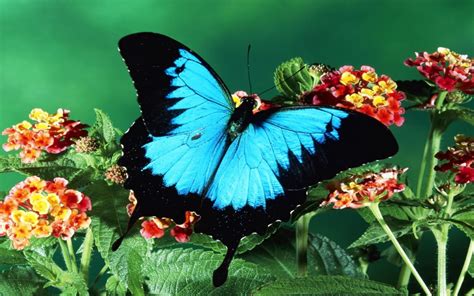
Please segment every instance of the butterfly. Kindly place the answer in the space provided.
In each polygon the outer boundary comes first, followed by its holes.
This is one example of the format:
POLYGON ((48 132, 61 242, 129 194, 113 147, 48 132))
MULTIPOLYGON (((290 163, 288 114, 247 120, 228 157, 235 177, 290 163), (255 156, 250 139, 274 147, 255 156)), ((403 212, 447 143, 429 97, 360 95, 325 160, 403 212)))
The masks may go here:
MULTIPOLYGON (((172 38, 156 33, 136 33, 122 38, 119 42, 119 49, 135 86, 141 114, 122 138, 123 155, 118 163, 127 169, 128 178, 124 186, 133 191, 137 199, 137 205, 129 220, 128 229, 140 218, 146 216, 169 217, 179 224, 185 220, 185 211, 195 211, 200 217, 193 231, 210 235, 227 246, 227 252, 221 265, 213 273, 213 284, 219 286, 226 282, 229 267, 241 239, 252 233, 263 234, 272 223, 289 220, 291 212, 305 201, 307 188, 335 176, 340 171, 394 155, 398 149, 397 143, 388 128, 375 119, 357 112, 339 108, 320 106, 279 107, 255 113, 256 101, 252 96, 244 97, 238 107, 234 104, 230 92, 216 72, 196 53, 172 38)), ((113 244, 113 250, 117 249, 124 236, 113 244)))

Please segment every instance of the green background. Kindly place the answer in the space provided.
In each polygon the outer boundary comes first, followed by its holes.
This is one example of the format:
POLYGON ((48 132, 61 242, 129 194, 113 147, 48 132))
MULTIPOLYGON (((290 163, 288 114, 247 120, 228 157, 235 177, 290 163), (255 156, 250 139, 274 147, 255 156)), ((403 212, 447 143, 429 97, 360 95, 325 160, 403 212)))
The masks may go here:
MULTIPOLYGON (((415 51, 435 51, 438 46, 443 46, 472 56, 474 47, 474 1, 300 1, 296 0, 248 1, 26 1, 0 0, 0 130, 26 118, 32 108, 39 107, 53 113, 58 107, 70 109, 72 118, 91 124, 94 119, 93 108, 99 108, 108 113, 119 128, 126 130, 139 113, 134 90, 117 50, 117 41, 126 34, 142 31, 159 32, 173 37, 193 49, 208 61, 225 81, 230 90, 247 90, 246 52, 248 43, 252 44, 251 64, 254 90, 262 90, 272 85, 274 68, 281 62, 295 56, 302 56, 306 62, 321 62, 336 66, 347 64, 372 66, 380 73, 385 73, 396 79, 419 79, 418 71, 403 66, 404 59, 413 56, 415 51)), ((427 114, 420 112, 409 112, 402 128, 392 128, 401 146, 399 154, 390 161, 410 168, 410 182, 414 183, 421 154, 427 132, 427 114)), ((326 235, 345 246, 349 245, 365 228, 364 222, 352 211, 331 212, 314 218, 311 229, 326 235)), ((455 231, 449 244, 449 276, 451 281, 456 280, 467 246, 467 239, 455 231)), ((433 283, 436 275, 435 249, 431 235, 424 235, 418 263, 422 274, 433 283)), ((397 270, 382 259, 369 269, 373 279, 396 283, 397 270)), ((452 143, 452 136, 458 132, 469 132, 469 126, 455 123, 449 130, 442 146, 452 143)), ((0 191, 6 191, 19 180, 18 175, 0 175, 0 191)))

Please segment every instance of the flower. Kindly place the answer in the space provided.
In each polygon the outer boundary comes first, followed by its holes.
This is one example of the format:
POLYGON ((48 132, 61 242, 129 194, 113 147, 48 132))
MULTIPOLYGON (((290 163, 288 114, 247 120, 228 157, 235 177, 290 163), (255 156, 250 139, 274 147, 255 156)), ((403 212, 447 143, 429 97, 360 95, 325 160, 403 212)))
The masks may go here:
POLYGON ((416 67, 419 72, 428 79, 435 83, 439 88, 450 92, 457 90, 461 91, 467 94, 474 94, 474 60, 465 55, 459 54, 447 48, 439 47, 436 52, 430 54, 426 52, 416 53, 416 58, 414 59, 409 58, 403 63, 410 67, 416 67))
POLYGON ((117 165, 113 165, 107 169, 104 175, 106 180, 116 184, 124 184, 127 178, 127 175, 126 170, 124 167, 117 165))
POLYGON ((332 182, 328 184, 327 188, 330 192, 326 200, 320 206, 324 206, 332 203, 335 209, 351 208, 355 208, 355 209, 367 206, 371 203, 386 200, 392 197, 394 193, 404 191, 405 185, 399 182, 397 178, 402 174, 408 169, 389 168, 388 169, 384 169, 379 172, 368 172, 350 176, 342 180, 332 182))
POLYGON ((183 224, 177 225, 171 230, 170 234, 179 242, 188 242, 192 233, 192 226, 199 220, 199 216, 194 213, 195 212, 186 211, 185 216, 185 221, 183 224))
MULTIPOLYGON (((0 201, 0 236, 7 236, 12 242, 13 247, 20 250, 29 245, 29 241, 32 237, 41 238, 47 237, 51 235, 65 239, 70 238, 77 230, 89 227, 90 219, 85 212, 91 210, 91 203, 89 197, 78 191, 67 188, 68 181, 62 178, 56 178, 52 181, 46 181, 35 176, 27 178, 13 187, 3 201, 0 201)), ((35 117, 40 117, 45 115, 36 110, 35 117)))
POLYGON ((2 146, 5 151, 17 150, 21 149, 20 153, 20 157, 23 163, 33 163, 40 157, 43 150, 49 153, 56 154, 62 152, 72 145, 74 140, 87 135, 86 126, 78 121, 69 120, 69 110, 58 109, 57 113, 53 114, 48 113, 38 108, 34 108, 30 113, 29 118, 37 123, 33 124, 27 121, 24 121, 4 130, 2 134, 8 137, 7 142, 2 146))
POLYGON ((249 95, 244 91, 237 91, 233 94, 232 95, 232 99, 237 108, 238 107, 239 107, 241 103, 241 99, 245 97, 249 97, 254 99, 257 103, 256 107, 253 109, 253 113, 255 114, 261 111, 267 110, 273 108, 278 107, 279 105, 263 100, 256 94, 249 95))
POLYGON ((446 152, 438 152, 435 156, 439 161, 448 161, 435 167, 435 171, 444 172, 450 171, 455 174, 454 181, 459 184, 474 183, 474 138, 459 134, 460 135, 455 136, 455 147, 449 147, 446 152))
POLYGON ((96 138, 90 137, 82 137, 77 140, 76 140, 74 145, 75 147, 76 152, 81 153, 90 153, 95 151, 100 147, 99 142, 96 138))
POLYGON ((375 118, 388 126, 394 124, 398 126, 403 125, 404 121, 403 115, 405 111, 401 106, 401 101, 405 98, 405 94, 401 91, 397 91, 397 85, 391 78, 385 75, 378 75, 372 67, 367 66, 363 66, 358 70, 354 70, 354 66, 344 66, 336 70, 327 72, 321 77, 321 81, 310 91, 303 94, 300 99, 301 103, 312 105, 326 105, 352 109, 360 112, 375 118))

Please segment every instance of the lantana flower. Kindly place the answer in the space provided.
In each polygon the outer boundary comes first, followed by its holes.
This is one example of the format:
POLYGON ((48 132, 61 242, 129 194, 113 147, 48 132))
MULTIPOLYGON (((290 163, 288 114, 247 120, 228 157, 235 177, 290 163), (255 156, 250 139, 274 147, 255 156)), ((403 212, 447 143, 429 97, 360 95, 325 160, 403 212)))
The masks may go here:
POLYGON ((434 156, 438 159, 445 162, 436 166, 435 171, 445 172, 450 171, 455 174, 454 181, 459 184, 474 183, 474 137, 470 137, 463 135, 457 135, 455 138, 455 147, 449 147, 446 152, 439 152, 434 156))
POLYGON ((64 239, 68 239, 73 236, 76 231, 80 229, 89 227, 91 221, 86 212, 91 210, 91 202, 89 198, 79 191, 67 188, 68 180, 61 178, 56 178, 52 181, 46 181, 35 176, 27 178, 13 187, 3 201, 0 201, 0 236, 7 236, 12 242, 12 246, 16 249, 20 250, 29 245, 29 241, 32 237, 41 238, 52 236, 64 239))
POLYGON ((377 119, 388 126, 394 124, 400 127, 404 122, 403 115, 405 111, 400 102, 405 99, 405 95, 402 91, 397 91, 397 84, 389 77, 385 75, 378 75, 372 67, 366 66, 362 66, 359 70, 355 70, 353 66, 344 66, 336 70, 327 72, 321 76, 320 83, 315 86, 312 90, 303 94, 301 97, 303 104, 335 106, 343 108, 352 109, 368 115, 377 119))
MULTIPOLYGON (((181 224, 175 224, 173 220, 165 217, 160 218, 156 217, 152 217, 145 219, 142 223, 140 232, 143 237, 147 239, 154 238, 160 238, 164 236, 168 228, 172 228, 169 232, 171 236, 175 238, 176 241, 181 242, 188 242, 193 231, 193 225, 199 220, 199 216, 195 213, 190 211, 185 211, 185 222, 181 224)), ((127 212, 129 216, 133 213, 137 203, 136 197, 134 195, 133 191, 130 191, 129 198, 130 203, 127 206, 127 212)))
POLYGON ((436 52, 430 54, 426 52, 416 53, 416 58, 414 59, 409 58, 403 63, 410 67, 416 67, 419 72, 425 77, 435 83, 439 88, 450 92, 457 90, 461 91, 467 94, 474 94, 474 60, 468 57, 467 55, 459 54, 447 48, 439 47, 436 52))
POLYGON ((64 109, 58 109, 55 114, 50 114, 38 108, 31 110, 29 118, 35 122, 24 121, 4 130, 1 134, 8 136, 7 142, 2 146, 5 151, 17 150, 21 149, 20 156, 23 163, 31 163, 36 161, 41 155, 42 150, 52 154, 61 153, 74 143, 74 140, 87 135, 86 126, 78 121, 69 120, 69 111, 64 109))
POLYGON ((247 92, 243 91, 237 91, 232 94, 232 99, 236 107, 239 107, 241 103, 241 99, 245 97, 250 97, 254 99, 257 103, 257 104, 253 111, 254 115, 256 113, 276 107, 278 107, 278 105, 261 99, 257 94, 248 95, 247 92))
POLYGON ((320 205, 323 206, 333 203, 333 208, 337 209, 350 208, 354 208, 355 209, 367 206, 372 203, 377 203, 391 198, 395 193, 403 191, 405 189, 405 185, 398 180, 399 176, 404 173, 407 169, 389 168, 388 169, 384 169, 379 172, 369 172, 350 176, 342 180, 337 180, 327 185, 327 188, 330 192, 326 200, 320 205))

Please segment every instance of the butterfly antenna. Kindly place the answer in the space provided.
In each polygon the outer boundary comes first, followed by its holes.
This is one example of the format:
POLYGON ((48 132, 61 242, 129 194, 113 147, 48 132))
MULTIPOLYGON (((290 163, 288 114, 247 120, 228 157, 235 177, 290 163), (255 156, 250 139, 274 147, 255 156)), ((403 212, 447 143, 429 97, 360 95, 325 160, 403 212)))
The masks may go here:
POLYGON ((250 58, 251 44, 248 45, 247 56, 247 71, 248 77, 249 89, 251 95, 252 93, 252 85, 251 81, 250 66, 250 58))
MULTIPOLYGON (((271 87, 267 89, 266 89, 263 91, 258 93, 257 96, 259 96, 259 97, 265 93, 266 93, 272 90, 278 86, 276 85, 275 85, 271 87)), ((283 82, 284 82, 298 74, 299 72, 306 68, 306 66, 304 66, 290 76, 286 78, 283 82)), ((280 82, 279 84, 281 84, 280 82)))

